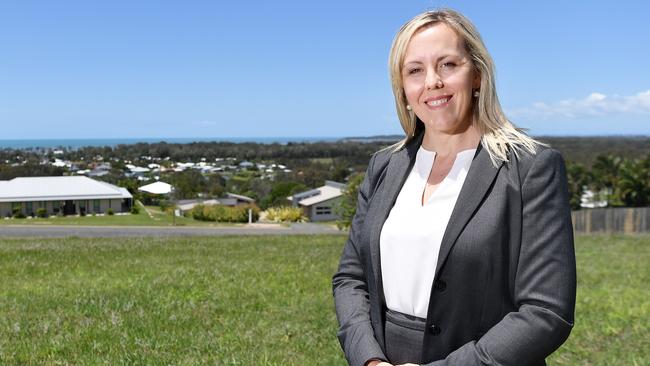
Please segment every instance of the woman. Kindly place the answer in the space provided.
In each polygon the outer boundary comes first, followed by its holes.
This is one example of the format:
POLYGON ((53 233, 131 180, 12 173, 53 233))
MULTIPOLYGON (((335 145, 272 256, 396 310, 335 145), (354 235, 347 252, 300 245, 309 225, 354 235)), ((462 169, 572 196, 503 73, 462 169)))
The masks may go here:
POLYGON ((374 154, 359 192, 357 211, 332 285, 340 327, 338 336, 347 359, 351 366, 414 364, 439 365, 545 365, 545 359, 566 340, 572 328, 576 285, 574 248, 564 164, 560 154, 524 134, 506 119, 497 100, 493 63, 476 29, 466 18, 451 9, 422 13, 403 25, 393 43, 389 64, 398 115, 406 136, 402 143, 374 154))

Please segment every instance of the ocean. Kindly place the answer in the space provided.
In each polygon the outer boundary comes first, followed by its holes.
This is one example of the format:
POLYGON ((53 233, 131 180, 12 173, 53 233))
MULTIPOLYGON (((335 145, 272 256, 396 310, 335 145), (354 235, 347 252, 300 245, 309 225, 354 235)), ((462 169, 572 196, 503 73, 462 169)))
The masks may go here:
POLYGON ((344 139, 343 137, 240 137, 197 137, 195 138, 116 138, 92 139, 0 139, 0 149, 10 148, 11 149, 20 149, 43 148, 49 149, 60 148, 76 149, 81 147, 92 146, 108 146, 113 147, 121 144, 150 143, 156 143, 161 142, 174 143, 209 142, 215 141, 220 142, 231 142, 235 143, 250 142, 268 144, 275 143, 286 144, 290 142, 305 142, 310 143, 322 141, 325 142, 332 142, 344 139))

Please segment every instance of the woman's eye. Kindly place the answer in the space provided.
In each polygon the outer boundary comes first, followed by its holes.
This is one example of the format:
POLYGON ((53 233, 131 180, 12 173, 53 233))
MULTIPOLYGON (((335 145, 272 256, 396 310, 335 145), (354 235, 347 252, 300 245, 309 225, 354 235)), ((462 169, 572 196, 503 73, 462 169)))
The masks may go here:
POLYGON ((456 66, 456 64, 452 62, 446 62, 440 65, 441 68, 452 68, 456 66))
POLYGON ((408 72, 409 75, 412 75, 420 72, 422 70, 419 68, 411 68, 413 69, 409 69, 408 72))

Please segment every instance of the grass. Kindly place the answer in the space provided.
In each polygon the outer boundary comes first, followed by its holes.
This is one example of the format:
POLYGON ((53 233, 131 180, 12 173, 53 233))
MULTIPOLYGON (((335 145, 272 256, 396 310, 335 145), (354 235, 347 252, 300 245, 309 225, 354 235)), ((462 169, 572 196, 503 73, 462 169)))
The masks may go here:
POLYGON ((0 218, 0 225, 62 225, 85 226, 191 226, 200 226, 204 227, 219 226, 237 226, 237 224, 232 224, 201 221, 186 217, 176 217, 175 221, 170 212, 164 212, 157 206, 142 206, 140 203, 140 214, 109 215, 105 215, 68 216, 41 218, 31 218, 17 219, 13 218, 5 219, 0 218))
MULTIPOLYGON (((130 364, 165 365, 297 365, 301 364, 345 365, 344 359, 335 336, 337 327, 331 294, 331 275, 335 270, 345 237, 339 236, 142 238, 0 239, 0 365, 121 365, 130 364)), ((650 363, 650 291, 647 284, 650 279, 650 236, 577 236, 579 286, 576 326, 568 342, 548 360, 550 365, 646 365, 650 363)))

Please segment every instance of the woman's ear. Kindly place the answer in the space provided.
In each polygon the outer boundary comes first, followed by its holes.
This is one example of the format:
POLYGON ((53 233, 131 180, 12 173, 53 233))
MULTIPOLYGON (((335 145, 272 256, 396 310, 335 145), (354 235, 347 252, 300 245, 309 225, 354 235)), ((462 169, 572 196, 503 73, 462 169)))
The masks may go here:
POLYGON ((473 89, 479 89, 481 84, 481 77, 480 72, 476 71, 474 71, 473 86, 472 84, 473 89))

